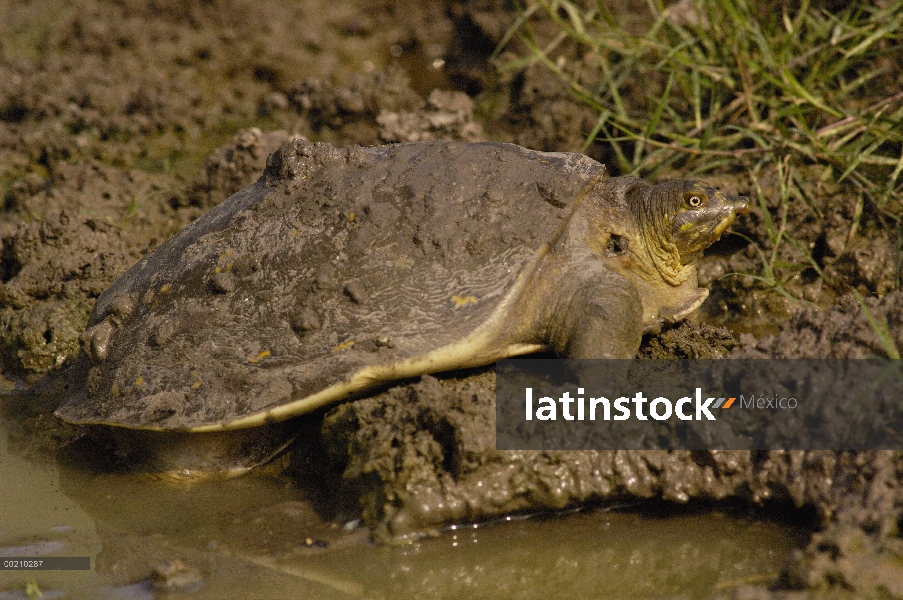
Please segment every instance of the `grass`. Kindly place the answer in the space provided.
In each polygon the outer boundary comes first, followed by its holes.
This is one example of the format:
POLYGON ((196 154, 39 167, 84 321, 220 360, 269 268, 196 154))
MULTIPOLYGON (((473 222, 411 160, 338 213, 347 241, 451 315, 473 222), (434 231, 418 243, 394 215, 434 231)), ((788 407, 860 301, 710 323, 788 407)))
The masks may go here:
POLYGON ((834 13, 811 1, 757 3, 741 0, 686 0, 666 9, 662 0, 646 0, 646 14, 610 12, 602 1, 528 0, 502 44, 511 47, 517 38, 528 50, 502 68, 513 71, 540 64, 559 77, 572 95, 599 114, 594 127, 587 133, 583 150, 597 142, 607 146, 620 173, 652 177, 676 168, 689 176, 715 171, 746 171, 754 183, 768 239, 760 241, 771 250, 759 249, 764 271, 758 278, 784 294, 783 282, 810 266, 821 276, 825 276, 810 250, 787 228, 787 210, 791 202, 805 202, 813 165, 819 166, 822 179, 840 183, 856 201, 847 241, 858 235, 865 208, 892 234, 903 229, 903 99, 899 83, 903 66, 903 0, 878 3, 852 2, 834 13), (781 201, 770 209, 757 182, 766 169, 777 170, 781 201), (800 261, 780 260, 778 250, 790 246, 800 261))
MULTIPOLYGON (((507 64, 506 69, 520 69, 531 63, 542 63, 562 79, 573 95, 599 112, 596 126, 587 136, 586 147, 597 139, 611 144, 621 172, 650 174, 674 164, 702 172, 741 162, 749 167, 790 157, 795 164, 818 163, 833 167, 838 181, 849 181, 883 209, 892 199, 903 199, 903 97, 897 78, 903 58, 903 0, 892 1, 884 8, 856 2, 833 14, 804 2, 794 13, 776 1, 764 10, 741 0, 696 0, 686 15, 698 15, 694 25, 654 0, 646 2, 651 16, 643 32, 631 31, 599 2, 586 7, 569 0, 536 0, 525 8, 507 40, 516 35, 531 50, 526 57, 507 64), (534 16, 541 11, 555 23, 557 33, 543 42, 533 27, 534 16)), ((887 216, 899 223, 901 215, 894 211, 887 216)))
POLYGON ((888 358, 895 360, 901 360, 901 355, 886 319, 882 314, 877 315, 873 314, 858 291, 853 290, 854 295, 871 328, 881 344, 888 358))

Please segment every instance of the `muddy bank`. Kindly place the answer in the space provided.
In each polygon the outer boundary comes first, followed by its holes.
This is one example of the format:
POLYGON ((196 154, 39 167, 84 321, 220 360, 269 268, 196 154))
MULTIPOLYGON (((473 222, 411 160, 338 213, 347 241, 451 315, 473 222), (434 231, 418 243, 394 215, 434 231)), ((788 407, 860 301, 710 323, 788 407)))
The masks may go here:
MULTIPOLYGON (((390 537, 454 522, 484 519, 514 511, 563 508, 589 503, 650 499, 673 503, 728 501, 761 505, 772 511, 795 511, 817 531, 807 549, 791 556, 779 587, 825 589, 839 585, 865 595, 884 589, 899 595, 901 574, 896 565, 903 553, 900 527, 903 509, 903 452, 706 451, 495 452, 494 371, 453 376, 424 377, 417 383, 393 388, 377 396, 342 405, 325 416, 322 438, 331 457, 344 467, 343 488, 359 499, 365 520, 373 526, 377 535, 390 537)), ((847 297, 835 308, 826 311, 802 310, 783 326, 779 334, 759 341, 745 334, 730 358, 858 357, 880 355, 882 345, 852 297, 847 297), (819 323, 823 338, 814 332, 813 320, 819 323)), ((880 300, 866 301, 873 317, 889 323, 898 345, 902 340, 903 293, 895 292, 880 300)), ((671 340, 676 356, 695 356, 700 330, 686 325, 676 330, 690 341, 682 348, 671 340)))

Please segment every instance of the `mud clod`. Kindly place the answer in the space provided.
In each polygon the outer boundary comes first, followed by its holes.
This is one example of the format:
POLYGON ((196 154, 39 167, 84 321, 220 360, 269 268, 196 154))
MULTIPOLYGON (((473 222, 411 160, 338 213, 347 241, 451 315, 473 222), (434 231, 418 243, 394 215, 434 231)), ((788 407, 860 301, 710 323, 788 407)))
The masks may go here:
POLYGON ((724 328, 688 323, 680 323, 665 330, 659 334, 646 337, 640 351, 640 356, 644 358, 657 359, 701 359, 724 358, 739 344, 730 331, 724 328))
POLYGON ((358 281, 353 281, 346 284, 343 288, 344 294, 353 302, 358 305, 365 305, 367 301, 367 293, 362 283, 358 281))
POLYGON ((236 285, 235 276, 230 272, 221 272, 219 273, 215 273, 210 279, 208 284, 211 291, 217 294, 230 294, 236 290, 236 285))
POLYGON ((157 346, 163 346, 174 336, 177 331, 177 325, 172 321, 164 321, 155 329, 151 339, 151 343, 157 346))
POLYGON ((320 317, 311 307, 305 307, 301 312, 293 317, 291 321, 291 327, 297 334, 302 336, 310 332, 316 331, 322 326, 320 317))

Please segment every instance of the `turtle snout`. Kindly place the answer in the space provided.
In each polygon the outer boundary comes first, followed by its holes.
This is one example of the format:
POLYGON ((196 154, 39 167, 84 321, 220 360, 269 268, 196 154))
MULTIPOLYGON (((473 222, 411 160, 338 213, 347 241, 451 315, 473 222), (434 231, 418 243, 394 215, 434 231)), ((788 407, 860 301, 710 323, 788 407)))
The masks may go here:
POLYGON ((747 214, 750 210, 750 198, 743 196, 729 196, 728 200, 732 207, 734 214, 747 214))

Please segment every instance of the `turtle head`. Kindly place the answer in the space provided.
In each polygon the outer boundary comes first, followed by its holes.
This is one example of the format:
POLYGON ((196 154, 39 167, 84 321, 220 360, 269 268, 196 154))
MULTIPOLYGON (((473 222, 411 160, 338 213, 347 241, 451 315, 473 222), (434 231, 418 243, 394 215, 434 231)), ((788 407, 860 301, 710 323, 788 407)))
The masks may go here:
POLYGON ((674 189, 670 210, 667 214, 670 225, 671 238, 681 256, 681 262, 685 264, 691 261, 693 257, 719 239, 725 230, 731 225, 738 214, 743 214, 749 212, 749 199, 745 197, 728 195, 701 181, 682 181, 682 190, 674 189))
POLYGON ((733 222, 737 214, 748 212, 748 198, 728 195, 701 181, 669 180, 654 185, 644 184, 639 180, 628 178, 633 184, 626 196, 647 253, 654 267, 663 278, 673 285, 679 285, 688 278, 687 266, 694 262, 699 253, 716 241, 733 222))

